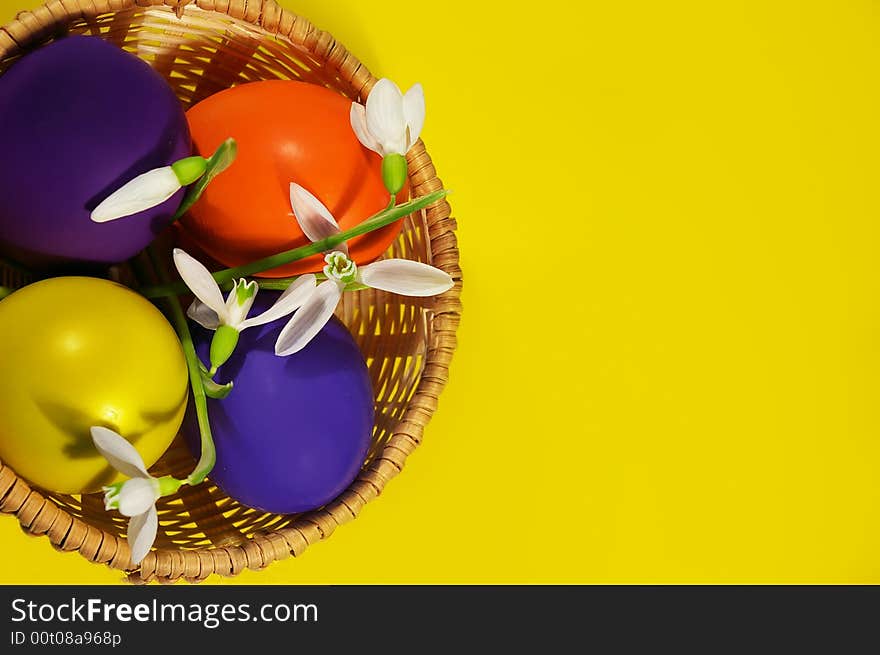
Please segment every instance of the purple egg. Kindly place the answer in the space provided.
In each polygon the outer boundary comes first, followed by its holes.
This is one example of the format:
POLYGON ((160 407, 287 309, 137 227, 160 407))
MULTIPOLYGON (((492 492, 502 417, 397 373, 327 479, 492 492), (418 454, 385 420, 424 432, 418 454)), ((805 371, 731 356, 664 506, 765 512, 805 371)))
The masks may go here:
MULTIPOLYGON (((209 415, 217 452, 217 463, 209 477, 231 497, 248 506, 273 513, 290 514, 318 508, 335 498, 354 480, 368 453, 374 421, 373 391, 364 358, 346 327, 334 317, 304 350, 285 358, 274 355, 274 344, 287 319, 243 331, 234 356, 218 371, 217 381, 234 380, 234 388, 227 398, 220 400, 208 399, 209 415)), ((196 458, 199 454, 199 430, 192 410, 184 423, 185 437, 196 458)), ((201 359, 207 361, 212 332, 193 324, 193 336, 201 359)), ((278 295, 272 292, 261 292, 250 315, 254 316, 268 308, 278 295)))
POLYGON ((138 175, 191 155, 191 138, 182 106, 162 76, 141 60, 98 37, 68 36, 27 54, 0 77, 0 140, 5 150, 0 165, 0 240, 9 252, 20 254, 20 258, 53 265, 75 262, 114 264, 132 257, 148 245, 170 221, 183 198, 182 190, 159 206, 116 221, 100 224, 90 221, 90 212, 114 190, 138 175))

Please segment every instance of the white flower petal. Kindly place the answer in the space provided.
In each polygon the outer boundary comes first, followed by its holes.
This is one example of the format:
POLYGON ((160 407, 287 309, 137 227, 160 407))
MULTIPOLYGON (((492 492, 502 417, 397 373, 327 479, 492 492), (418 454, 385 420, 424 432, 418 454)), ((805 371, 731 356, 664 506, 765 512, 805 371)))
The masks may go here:
POLYGON ((140 515, 156 502, 158 495, 158 482, 152 478, 137 477, 126 481, 120 490, 118 507, 121 514, 131 517, 140 515))
POLYGON ((128 539, 131 551, 131 562, 135 565, 140 564, 149 552, 155 540, 158 528, 158 514, 155 506, 151 506, 146 512, 134 517, 129 521, 128 530, 128 539))
POLYGON ((342 295, 343 285, 334 280, 326 280, 317 286, 313 293, 283 329, 279 335, 275 348, 276 355, 285 356, 293 354, 304 348, 326 324, 332 315, 342 295))
POLYGON ((142 458, 132 444, 114 431, 100 426, 92 426, 90 431, 93 442, 100 453, 119 472, 132 478, 148 478, 149 476, 142 458))
POLYGON ((403 111, 405 122, 409 129, 408 140, 406 146, 408 151, 418 139, 421 133, 425 119, 425 102, 423 90, 421 84, 417 83, 410 88, 403 97, 403 111))
POLYGON ((196 298, 187 310, 188 317, 205 328, 211 330, 215 330, 219 327, 220 322, 216 312, 196 298))
POLYGON ((454 284, 452 278, 444 271, 426 264, 404 259, 389 259, 370 264, 359 269, 358 280, 363 284, 373 288, 402 295, 423 297, 437 295, 450 289, 454 284))
POLYGON ((355 134, 362 145, 380 155, 384 155, 379 142, 369 131, 366 121, 366 111, 364 106, 357 102, 353 102, 350 111, 350 120, 351 126, 355 134))
POLYGON ((268 310, 258 316, 246 320, 240 326, 240 330, 272 322, 289 314, 302 306, 314 292, 316 287, 316 277, 313 273, 301 276, 288 287, 268 310))
POLYGON ((310 192, 298 184, 290 183, 290 200, 292 209, 298 223, 303 232, 312 242, 316 242, 339 233, 340 229, 335 219, 327 207, 310 192))
POLYGON ((216 313, 221 323, 225 322, 227 318, 226 305, 219 287, 208 269, 202 264, 179 248, 175 248, 173 252, 174 263, 183 281, 196 297, 216 313))
POLYGON ((135 214, 163 203, 182 187, 170 165, 149 171, 138 176, 125 184, 100 203, 93 211, 91 215, 91 220, 98 223, 106 222, 135 214))
POLYGON ((398 87, 390 80, 383 78, 377 82, 368 96, 366 106, 366 117, 368 131, 381 143, 383 156, 391 153, 406 154, 406 125, 403 109, 403 97, 398 87))

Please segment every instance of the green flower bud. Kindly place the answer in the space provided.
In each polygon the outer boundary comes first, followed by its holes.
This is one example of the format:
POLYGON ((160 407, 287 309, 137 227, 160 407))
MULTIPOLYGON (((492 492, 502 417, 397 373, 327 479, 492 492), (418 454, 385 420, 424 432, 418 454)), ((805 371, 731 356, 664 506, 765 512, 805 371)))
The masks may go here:
POLYGON ((198 156, 193 156, 174 162, 171 166, 172 170, 175 174, 180 182, 181 186, 186 186, 194 182, 203 176, 207 169, 208 162, 205 158, 198 156))
POLYGON ((407 179, 407 162, 405 156, 400 154, 393 153, 385 156, 382 160, 382 179, 387 190, 394 196, 403 189, 407 179))
POLYGON ((210 358, 212 369, 212 374, 229 359, 235 350, 239 339, 239 331, 231 326, 225 325, 221 325, 216 330, 210 346, 210 358))
POLYGON ((162 497, 174 494, 184 483, 184 481, 175 478, 171 476, 164 476, 157 479, 159 490, 159 496, 162 497))

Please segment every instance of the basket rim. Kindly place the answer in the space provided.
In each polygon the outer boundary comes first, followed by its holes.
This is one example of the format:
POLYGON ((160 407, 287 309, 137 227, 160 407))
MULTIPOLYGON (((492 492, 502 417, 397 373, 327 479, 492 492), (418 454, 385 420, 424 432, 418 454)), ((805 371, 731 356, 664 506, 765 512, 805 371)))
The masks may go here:
MULTIPOLYGON (((462 277, 455 231, 457 227, 448 202, 443 199, 425 209, 429 243, 434 265, 449 273, 455 281, 454 287, 436 299, 426 318, 432 329, 432 341, 427 349, 420 379, 401 419, 388 440, 348 488, 326 507, 299 516, 291 526, 255 534, 240 544, 183 550, 164 548, 152 550, 138 567, 131 566, 128 540, 98 528, 68 513, 0 462, 0 512, 15 515, 26 534, 47 537, 57 550, 77 552, 88 560, 127 572, 129 582, 200 582, 213 573, 232 577, 246 568, 261 569, 278 560, 302 554, 308 546, 329 536, 338 526, 355 518, 365 504, 377 497, 388 482, 400 472, 407 458, 421 442, 423 431, 436 408, 438 396, 447 383, 450 362, 457 345, 457 329, 460 322, 462 277)), ((366 67, 328 32, 319 29, 303 17, 280 6, 273 0, 62 0, 50 0, 39 8, 20 12, 12 22, 0 27, 0 62, 59 32, 72 21, 93 19, 108 14, 152 9, 182 16, 188 11, 199 11, 244 21, 276 37, 288 41, 326 64, 364 99, 377 81, 366 67)), ((407 156, 411 189, 417 197, 443 188, 432 161, 420 139, 407 156)))

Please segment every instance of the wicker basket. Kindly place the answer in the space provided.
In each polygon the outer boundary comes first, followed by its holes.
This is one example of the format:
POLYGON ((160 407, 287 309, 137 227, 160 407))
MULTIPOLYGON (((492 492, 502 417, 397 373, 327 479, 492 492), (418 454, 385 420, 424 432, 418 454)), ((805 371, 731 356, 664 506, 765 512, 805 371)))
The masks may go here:
MULTIPOLYGON (((338 311, 365 353, 376 396, 376 422, 370 454, 357 478, 346 491, 322 509, 299 515, 272 515, 244 507, 207 483, 159 501, 160 526, 155 548, 137 568, 131 567, 124 517, 104 511, 101 495, 66 496, 35 489, 0 462, 0 511, 16 515, 26 534, 46 536, 59 551, 76 551, 88 560, 126 571, 131 582, 201 581, 213 573, 232 577, 246 568, 261 569, 273 561, 300 554, 311 544, 329 536, 340 525, 355 518, 365 504, 380 494, 421 440, 423 428, 436 408, 437 398, 446 383, 460 316, 461 277, 454 222, 448 203, 439 201, 420 214, 408 217, 401 235, 388 254, 428 262, 453 275, 456 287, 436 298, 412 299, 370 290, 347 295, 338 311)), ((280 8, 273 0, 200 0, 196 3, 154 0, 55 0, 34 11, 21 13, 14 22, 0 29, 0 75, 22 54, 63 33, 90 34, 112 42, 147 61, 167 78, 185 107, 232 85, 266 79, 299 79, 329 87, 353 99, 364 99, 376 80, 365 67, 328 33, 317 29, 306 20, 280 8)), ((408 155, 411 186, 416 197, 443 186, 421 142, 408 155)), ((192 458, 179 439, 151 471, 183 477, 191 471, 192 458)), ((29 280, 10 269, 2 270, 3 285, 20 286, 29 280)))

